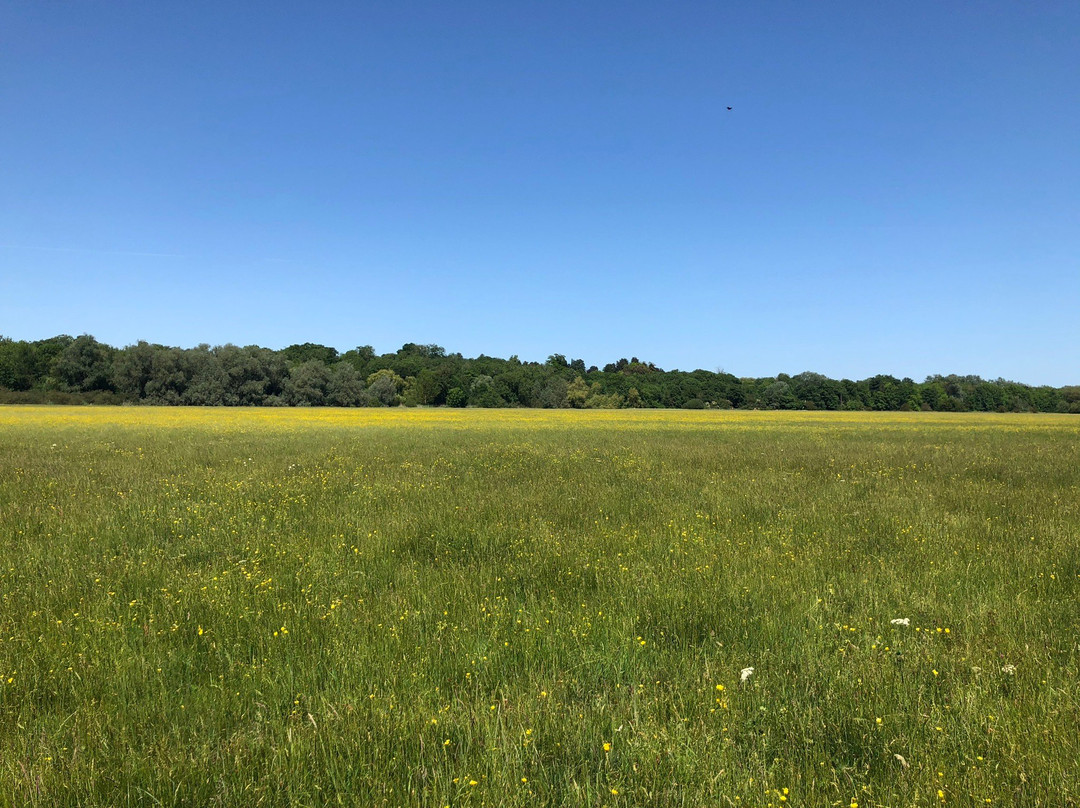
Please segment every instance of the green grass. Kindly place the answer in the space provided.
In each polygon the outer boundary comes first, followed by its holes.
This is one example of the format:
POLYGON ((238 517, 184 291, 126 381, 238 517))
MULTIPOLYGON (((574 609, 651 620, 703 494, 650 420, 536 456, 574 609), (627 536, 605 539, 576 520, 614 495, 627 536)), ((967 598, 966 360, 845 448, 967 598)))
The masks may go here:
POLYGON ((0 805, 770 806, 1077 805, 1080 791, 1080 422, 1076 417, 720 413, 368 412, 15 408, 0 413, 0 805))

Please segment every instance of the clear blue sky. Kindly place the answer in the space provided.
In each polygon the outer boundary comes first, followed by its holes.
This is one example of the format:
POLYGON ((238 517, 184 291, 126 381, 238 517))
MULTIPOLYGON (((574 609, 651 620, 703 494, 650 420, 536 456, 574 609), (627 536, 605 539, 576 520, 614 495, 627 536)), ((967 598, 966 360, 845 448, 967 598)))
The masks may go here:
POLYGON ((343 350, 366 343, 385 353, 407 342, 437 342, 451 351, 541 360, 555 351, 599 365, 631 354, 669 369, 720 368, 745 376, 814 370, 835 377, 969 373, 1056 385, 1080 382, 1080 2, 735 3, 543 2, 43 2, 0 0, 0 333, 20 340, 86 332, 117 346, 141 339, 173 345, 320 342, 343 350))

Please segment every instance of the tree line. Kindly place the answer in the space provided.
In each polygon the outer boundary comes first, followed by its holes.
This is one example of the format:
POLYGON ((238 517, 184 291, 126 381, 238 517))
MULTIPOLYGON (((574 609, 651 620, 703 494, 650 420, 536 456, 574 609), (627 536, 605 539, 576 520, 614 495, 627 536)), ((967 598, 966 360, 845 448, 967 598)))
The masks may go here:
POLYGON ((1067 412, 1080 413, 1080 386, 1031 386, 1001 379, 987 381, 977 376, 934 375, 921 382, 881 374, 864 380, 837 380, 815 373, 744 379, 725 372, 665 370, 637 358, 622 358, 601 368, 554 353, 543 363, 481 356, 469 359, 436 345, 405 344, 396 352, 378 355, 370 345, 343 352, 315 343, 296 344, 277 351, 257 346, 203 345, 188 349, 141 342, 118 349, 91 337, 62 335, 39 341, 23 341, 0 337, 0 403, 73 403, 226 406, 404 406, 588 408, 693 408, 1067 412))

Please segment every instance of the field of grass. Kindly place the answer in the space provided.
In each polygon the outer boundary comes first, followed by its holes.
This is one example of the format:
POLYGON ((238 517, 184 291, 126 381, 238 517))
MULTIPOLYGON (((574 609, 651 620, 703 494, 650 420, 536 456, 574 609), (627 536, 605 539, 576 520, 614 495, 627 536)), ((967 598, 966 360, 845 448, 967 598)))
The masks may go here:
POLYGON ((330 806, 804 806, 1077 805, 1080 793, 1080 418, 1073 416, 618 411, 274 410, 0 408, 0 806, 330 806))

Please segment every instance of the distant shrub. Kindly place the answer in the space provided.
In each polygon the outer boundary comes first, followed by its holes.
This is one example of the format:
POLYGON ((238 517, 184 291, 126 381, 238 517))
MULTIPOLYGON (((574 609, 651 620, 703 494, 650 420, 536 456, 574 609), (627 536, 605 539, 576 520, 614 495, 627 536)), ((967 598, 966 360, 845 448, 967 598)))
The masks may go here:
POLYGON ((14 391, 0 387, 0 404, 21 404, 42 403, 43 395, 38 391, 14 391))
POLYGON ((93 390, 83 393, 83 402, 90 404, 112 406, 123 404, 123 398, 112 391, 102 390, 93 390))
POLYGON ((446 399, 447 406, 452 407, 462 407, 466 406, 468 400, 468 396, 462 388, 458 387, 454 387, 447 392, 446 399))
POLYGON ((691 398, 683 404, 683 409, 705 409, 705 404, 703 400, 699 398, 691 398))

